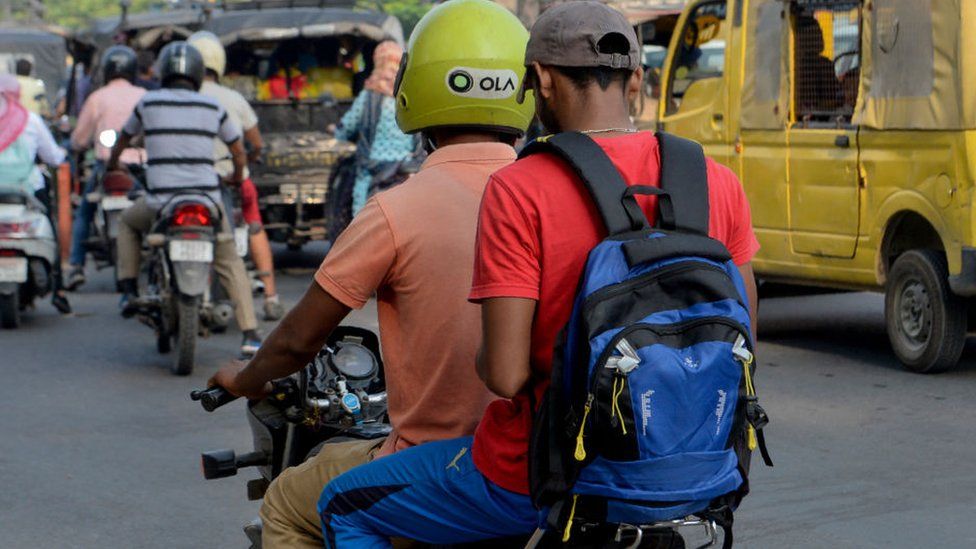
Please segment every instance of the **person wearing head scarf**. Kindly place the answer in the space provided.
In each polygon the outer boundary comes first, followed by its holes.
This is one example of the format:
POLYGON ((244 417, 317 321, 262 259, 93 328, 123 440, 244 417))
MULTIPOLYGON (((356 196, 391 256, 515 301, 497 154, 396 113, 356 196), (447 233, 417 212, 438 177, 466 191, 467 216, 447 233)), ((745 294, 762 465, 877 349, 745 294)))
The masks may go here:
MULTIPOLYGON (((20 84, 14 76, 0 73, 0 189, 37 195, 47 207, 50 215, 50 201, 43 176, 35 163, 36 158, 51 166, 56 166, 64 162, 66 154, 57 144, 40 116, 27 110, 20 102, 20 84)), ((60 312, 67 314, 72 310, 62 287, 60 261, 52 265, 54 288, 52 303, 60 312)), ((52 226, 57 226, 52 218, 52 226)))
POLYGON ((20 85, 16 78, 8 74, 0 74, 0 152, 4 151, 20 137, 26 127, 28 119, 28 112, 19 102, 20 85))
POLYGON ((389 185, 383 181, 377 181, 374 185, 374 179, 378 174, 390 172, 389 167, 394 163, 401 163, 416 154, 418 142, 414 136, 404 134, 397 125, 395 117, 394 85, 403 53, 402 47, 392 41, 384 41, 377 45, 373 54, 373 70, 364 84, 364 90, 359 94, 335 131, 335 137, 341 140, 352 141, 357 144, 355 181, 352 191, 352 214, 357 213, 365 204, 371 190, 381 190, 389 185))

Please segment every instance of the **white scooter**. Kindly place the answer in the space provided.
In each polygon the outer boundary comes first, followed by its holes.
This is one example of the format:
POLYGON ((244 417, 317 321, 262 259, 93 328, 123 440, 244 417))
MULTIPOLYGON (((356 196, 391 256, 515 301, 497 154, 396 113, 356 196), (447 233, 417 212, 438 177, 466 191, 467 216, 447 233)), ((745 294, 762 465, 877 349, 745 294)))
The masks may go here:
POLYGON ((0 192, 0 327, 11 329, 20 325, 20 313, 32 305, 35 299, 43 297, 53 290, 52 268, 58 257, 54 230, 46 214, 45 208, 34 196, 19 192, 0 192))

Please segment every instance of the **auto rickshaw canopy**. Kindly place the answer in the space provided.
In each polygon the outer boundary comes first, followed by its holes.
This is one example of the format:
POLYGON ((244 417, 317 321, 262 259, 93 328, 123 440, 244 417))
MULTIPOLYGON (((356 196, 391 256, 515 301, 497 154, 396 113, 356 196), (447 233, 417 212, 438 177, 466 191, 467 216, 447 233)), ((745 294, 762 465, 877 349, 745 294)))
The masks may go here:
POLYGON ((339 8, 319 8, 309 7, 232 10, 233 4, 228 4, 225 11, 215 12, 202 28, 216 34, 225 45, 241 41, 285 40, 295 38, 316 38, 342 35, 359 36, 376 41, 391 39, 402 45, 404 40, 402 28, 398 19, 390 15, 380 13, 339 8))
POLYGON ((108 17, 95 20, 89 28, 75 34, 75 40, 88 44, 100 50, 115 44, 117 34, 123 32, 131 35, 130 44, 137 49, 151 48, 164 34, 171 34, 182 39, 196 31, 209 15, 210 9, 190 8, 130 14, 123 17, 108 17))
MULTIPOLYGON (((852 124, 873 129, 934 130, 976 130, 976 2, 968 0, 861 0, 861 35, 859 56, 860 80, 852 124)), ((742 128, 779 129, 788 123, 790 94, 789 79, 791 74, 789 13, 792 5, 813 5, 850 4, 850 0, 745 0, 737 12, 745 19, 746 45, 742 100, 742 128)))
POLYGON ((65 76, 67 54, 66 33, 63 29, 52 27, 5 27, 0 27, 0 72, 14 73, 14 65, 18 59, 25 58, 32 63, 34 76, 44 82, 49 102, 53 100, 65 76))

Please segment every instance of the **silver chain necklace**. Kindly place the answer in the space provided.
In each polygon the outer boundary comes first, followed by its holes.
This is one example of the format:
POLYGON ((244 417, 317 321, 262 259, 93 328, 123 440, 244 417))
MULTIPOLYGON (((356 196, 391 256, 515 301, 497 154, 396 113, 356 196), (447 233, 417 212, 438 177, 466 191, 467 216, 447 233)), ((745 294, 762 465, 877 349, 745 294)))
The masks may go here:
POLYGON ((606 133, 636 133, 640 131, 636 128, 605 128, 607 129, 584 130, 578 133, 589 135, 589 134, 606 133))

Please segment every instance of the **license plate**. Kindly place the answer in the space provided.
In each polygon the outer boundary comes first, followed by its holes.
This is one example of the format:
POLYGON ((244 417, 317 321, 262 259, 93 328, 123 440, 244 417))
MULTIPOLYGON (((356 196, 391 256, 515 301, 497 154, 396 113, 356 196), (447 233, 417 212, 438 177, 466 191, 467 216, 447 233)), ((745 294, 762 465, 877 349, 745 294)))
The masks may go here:
POLYGON ((22 257, 2 257, 0 260, 0 282, 19 283, 27 282, 28 266, 27 259, 22 257))
POLYGON ((106 196, 101 199, 101 206, 103 210, 112 211, 125 209, 132 205, 132 201, 126 196, 106 196))
POLYGON ((208 241, 171 240, 169 244, 169 257, 171 261, 210 262, 213 260, 213 244, 208 241))
POLYGON ((245 257, 248 253, 249 235, 248 227, 236 227, 234 231, 235 242, 237 254, 241 257, 245 257))

